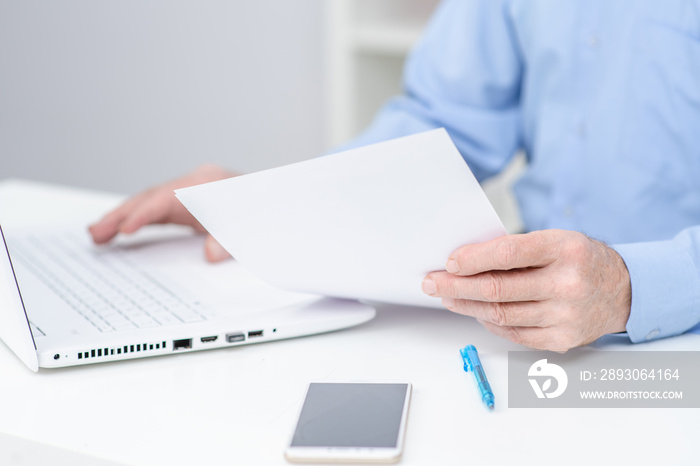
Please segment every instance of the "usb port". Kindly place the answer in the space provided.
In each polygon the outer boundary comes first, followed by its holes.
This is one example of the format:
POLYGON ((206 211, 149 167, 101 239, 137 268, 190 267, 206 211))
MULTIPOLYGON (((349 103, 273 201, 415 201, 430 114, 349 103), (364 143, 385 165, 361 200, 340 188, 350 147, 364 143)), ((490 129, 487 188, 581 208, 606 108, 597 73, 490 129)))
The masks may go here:
POLYGON ((245 341, 245 334, 240 332, 235 332, 237 333, 230 333, 226 335, 226 341, 229 343, 245 341))
POLYGON ((200 339, 202 343, 207 343, 216 341, 218 338, 218 336, 209 336, 205 337, 201 337, 200 339))
POLYGON ((262 337, 263 335, 263 330, 257 330, 255 331, 249 331, 248 334, 248 338, 262 337))

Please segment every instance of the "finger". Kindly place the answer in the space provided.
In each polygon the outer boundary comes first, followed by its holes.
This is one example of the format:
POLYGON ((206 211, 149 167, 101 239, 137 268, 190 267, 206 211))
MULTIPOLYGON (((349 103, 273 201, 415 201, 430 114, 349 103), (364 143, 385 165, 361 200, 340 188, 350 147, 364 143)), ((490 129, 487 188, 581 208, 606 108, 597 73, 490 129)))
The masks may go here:
POLYGON ((109 242, 118 233, 119 223, 120 222, 104 218, 87 228, 95 244, 101 244, 109 242))
POLYGON ((219 262, 226 259, 231 257, 229 253, 220 244, 213 236, 207 235, 204 246, 206 259, 211 262, 219 262))
POLYGON ((147 224, 164 223, 175 220, 169 218, 171 215, 171 207, 176 200, 173 192, 168 190, 158 190, 133 208, 123 220, 120 227, 119 232, 128 234, 133 233, 147 224))
POLYGON ((446 268, 448 272, 460 275, 472 275, 493 270, 507 270, 530 267, 541 267, 554 262, 557 258, 557 246, 560 232, 555 230, 545 230, 526 234, 510 235, 503 236, 486 242, 467 245, 458 249, 450 255, 446 268))
POLYGON ((536 302, 487 303, 486 302, 467 300, 456 300, 449 298, 445 298, 441 302, 446 308, 453 312, 474 317, 478 320, 488 322, 501 327, 507 326, 526 327, 542 327, 546 326, 550 323, 546 313, 546 308, 542 303, 536 302))
POLYGON ((89 231, 95 243, 100 244, 108 242, 119 233, 122 224, 125 218, 127 218, 139 203, 143 201, 144 194, 142 194, 131 198, 107 214, 97 222, 89 227, 89 231))
POLYGON ((448 298, 474 300, 488 302, 542 301, 552 298, 553 292, 552 288, 554 281, 544 269, 523 269, 519 270, 487 272, 471 276, 460 276, 444 272, 432 272, 424 279, 423 288, 426 293, 432 296, 448 298))
POLYGON ((556 330, 552 328, 498 326, 490 322, 478 320, 489 332, 513 342, 519 344, 535 349, 561 352, 565 352, 574 346, 573 344, 567 344, 556 334, 556 330))

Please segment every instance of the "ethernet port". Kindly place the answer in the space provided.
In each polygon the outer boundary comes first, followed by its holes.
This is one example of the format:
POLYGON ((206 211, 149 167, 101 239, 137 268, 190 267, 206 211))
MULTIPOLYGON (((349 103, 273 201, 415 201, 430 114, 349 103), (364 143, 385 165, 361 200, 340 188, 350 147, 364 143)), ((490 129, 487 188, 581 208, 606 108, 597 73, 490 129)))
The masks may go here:
POLYGON ((187 339, 173 340, 173 351, 176 351, 186 349, 190 349, 192 346, 192 339, 191 338, 187 339))

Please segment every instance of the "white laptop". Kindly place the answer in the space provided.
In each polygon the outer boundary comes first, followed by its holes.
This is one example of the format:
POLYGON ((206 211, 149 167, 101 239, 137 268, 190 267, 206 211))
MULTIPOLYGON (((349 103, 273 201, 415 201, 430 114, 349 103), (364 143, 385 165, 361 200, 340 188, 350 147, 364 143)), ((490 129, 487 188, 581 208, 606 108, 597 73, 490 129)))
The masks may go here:
POLYGON ((375 309, 359 302, 284 291, 270 286, 245 270, 233 260, 213 265, 203 261, 202 238, 173 226, 153 227, 110 246, 94 247, 84 227, 52 228, 41 231, 2 231, 0 250, 0 338, 31 369, 60 367, 170 354, 263 342, 327 332, 360 324, 374 318, 375 309))

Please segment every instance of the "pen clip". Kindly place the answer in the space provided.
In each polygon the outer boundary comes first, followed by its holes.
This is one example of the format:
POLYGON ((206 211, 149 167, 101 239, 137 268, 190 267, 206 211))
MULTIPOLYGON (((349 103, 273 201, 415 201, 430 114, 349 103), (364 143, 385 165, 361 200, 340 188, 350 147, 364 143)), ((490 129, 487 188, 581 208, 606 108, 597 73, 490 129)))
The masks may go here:
POLYGON ((464 370, 465 372, 469 372, 473 370, 473 367, 471 363, 470 359, 466 350, 466 348, 463 348, 459 350, 462 357, 464 365, 464 370))

